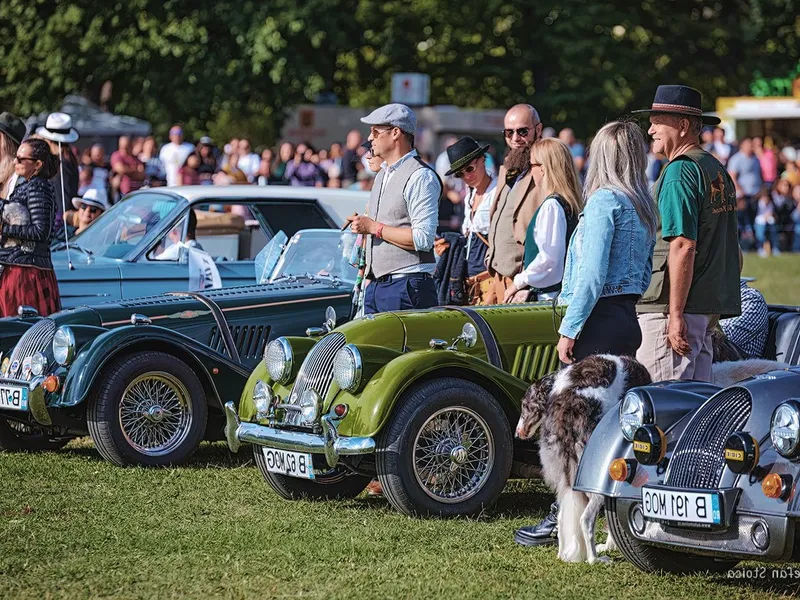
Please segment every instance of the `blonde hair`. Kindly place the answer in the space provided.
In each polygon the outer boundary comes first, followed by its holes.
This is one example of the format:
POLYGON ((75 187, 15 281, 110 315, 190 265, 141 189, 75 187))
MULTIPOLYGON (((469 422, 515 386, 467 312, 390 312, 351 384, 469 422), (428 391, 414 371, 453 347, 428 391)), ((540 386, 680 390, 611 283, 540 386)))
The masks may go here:
POLYGON ((8 184, 15 171, 14 168, 14 162, 17 150, 19 145, 7 135, 0 131, 0 197, 6 197, 8 184))
POLYGON ((543 167, 544 186, 547 192, 555 193, 561 196, 569 207, 576 218, 582 212, 584 203, 581 195, 579 182, 573 159, 568 146, 556 138, 543 138, 534 143, 531 148, 531 163, 538 163, 543 167))
POLYGON ((593 193, 600 189, 616 190, 625 194, 631 201, 638 215, 653 236, 657 232, 659 218, 658 209, 648 188, 646 177, 647 155, 647 144, 639 126, 633 122, 616 121, 607 124, 598 131, 591 144, 589 154, 589 167, 585 182, 584 198, 588 199, 593 193))

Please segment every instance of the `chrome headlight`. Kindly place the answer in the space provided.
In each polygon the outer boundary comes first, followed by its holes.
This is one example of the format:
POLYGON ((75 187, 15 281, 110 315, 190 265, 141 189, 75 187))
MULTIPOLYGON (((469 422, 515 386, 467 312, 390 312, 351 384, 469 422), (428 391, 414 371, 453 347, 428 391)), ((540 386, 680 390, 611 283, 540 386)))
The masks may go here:
POLYGON ((66 366, 73 360, 75 351, 75 339, 74 334, 70 327, 62 326, 56 330, 52 344, 52 349, 55 360, 62 366, 66 366))
POLYGON ((800 403, 796 400, 789 400, 778 406, 774 411, 771 419, 770 434, 772 443, 778 453, 785 457, 792 457, 796 455, 800 444, 800 403))
POLYGON ((643 425, 647 423, 652 423, 653 418, 649 400, 644 398, 642 394, 636 391, 628 391, 620 405, 619 416, 619 422, 622 433, 626 440, 633 442, 636 430, 643 425))
POLYGON ((334 378, 340 389, 355 392, 361 383, 362 375, 362 360, 360 352, 356 346, 352 344, 348 344, 338 351, 334 358, 333 368, 334 378))
POLYGON ((39 376, 43 375, 48 365, 48 360, 44 353, 39 352, 35 354, 31 357, 31 371, 34 376, 39 376))
POLYGON ((321 407, 321 401, 319 396, 314 390, 306 390, 301 396, 298 405, 301 411, 301 421, 307 425, 312 425, 316 420, 321 407))
POLYGON ((267 370, 271 378, 275 381, 281 384, 287 383, 291 377, 293 364, 293 355, 291 345, 283 336, 267 344, 264 359, 267 370))
POLYGON ((263 380, 258 380, 254 386, 253 397, 254 405, 257 412, 257 418, 266 417, 269 413, 270 406, 274 397, 271 389, 263 380))

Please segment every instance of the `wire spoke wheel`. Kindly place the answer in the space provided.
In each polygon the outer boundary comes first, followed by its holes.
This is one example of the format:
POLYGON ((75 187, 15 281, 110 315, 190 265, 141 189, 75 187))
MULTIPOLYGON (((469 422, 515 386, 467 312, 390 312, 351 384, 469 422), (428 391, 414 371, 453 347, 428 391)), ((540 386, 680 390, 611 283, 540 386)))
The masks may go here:
POLYGON ((189 391, 181 380, 167 372, 148 372, 133 379, 124 390, 119 406, 119 421, 123 436, 133 449, 146 456, 161 456, 170 453, 186 439, 191 429, 193 414, 189 391))
POLYGON ((478 413, 467 407, 448 407, 435 412, 423 424, 415 437, 413 451, 413 472, 421 488, 432 498, 443 503, 460 503, 477 494, 487 481, 492 470, 495 456, 494 438, 488 424, 478 413))

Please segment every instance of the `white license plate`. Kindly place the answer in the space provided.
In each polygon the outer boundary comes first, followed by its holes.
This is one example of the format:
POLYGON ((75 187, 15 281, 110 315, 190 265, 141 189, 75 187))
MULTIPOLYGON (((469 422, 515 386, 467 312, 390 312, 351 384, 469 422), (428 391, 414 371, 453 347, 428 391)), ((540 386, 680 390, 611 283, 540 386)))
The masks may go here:
POLYGON ((15 386, 0 384, 0 409, 9 409, 23 411, 28 411, 28 397, 29 391, 27 387, 15 386))
POLYGON ((314 479, 312 455, 308 453, 300 453, 271 448, 263 447, 263 454, 267 467, 268 471, 298 478, 314 479))
POLYGON ((707 493, 655 488, 649 488, 645 485, 642 489, 642 507, 645 517, 649 519, 674 522, 717 525, 721 523, 721 509, 720 494, 712 492, 707 493))

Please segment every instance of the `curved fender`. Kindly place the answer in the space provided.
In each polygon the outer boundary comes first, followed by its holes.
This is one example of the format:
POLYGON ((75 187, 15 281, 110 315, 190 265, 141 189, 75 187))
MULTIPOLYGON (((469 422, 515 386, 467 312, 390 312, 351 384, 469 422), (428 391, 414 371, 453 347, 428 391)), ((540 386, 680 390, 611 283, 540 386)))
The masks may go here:
POLYGON ((195 340, 172 330, 152 325, 145 326, 125 326, 108 331, 85 345, 69 368, 60 399, 54 406, 74 406, 85 401, 101 370, 105 366, 118 355, 133 345, 145 342, 149 344, 160 343, 173 346, 183 354, 187 352, 195 359, 190 366, 200 370, 212 387, 217 400, 222 408, 222 399, 229 394, 225 393, 221 396, 218 388, 222 385, 229 388, 238 383, 237 399, 247 379, 248 373, 243 367, 195 340), (211 373, 212 369, 219 370, 212 377, 211 373))
POLYGON ((340 435, 374 436, 382 429, 403 392, 416 382, 437 371, 444 370, 451 371, 447 376, 455 376, 452 371, 463 371, 466 379, 478 382, 485 381, 502 390, 506 398, 497 398, 504 406, 513 403, 518 414, 521 399, 528 387, 526 383, 491 365, 485 361, 464 353, 446 350, 421 350, 402 354, 387 364, 372 377, 358 397, 342 392, 334 401, 348 403, 350 411, 340 424, 339 431, 340 435))
POLYGON ((4 354, 9 353, 14 347, 25 332, 40 319, 23 319, 14 317, 12 318, 0 319, 0 351, 4 354))
MULTIPOLYGON (((620 403, 616 403, 603 417, 592 434, 584 450, 578 469, 574 489, 585 492, 600 494, 611 497, 626 495, 622 490, 623 485, 627 489, 631 488, 631 484, 616 482, 609 477, 608 470, 611 462, 617 458, 634 458, 632 444, 625 439, 619 425, 619 409, 620 403)), ((649 396, 653 406, 655 423, 669 436, 670 431, 679 424, 686 415, 695 410, 721 388, 717 386, 695 382, 674 382, 636 388, 649 396)))

